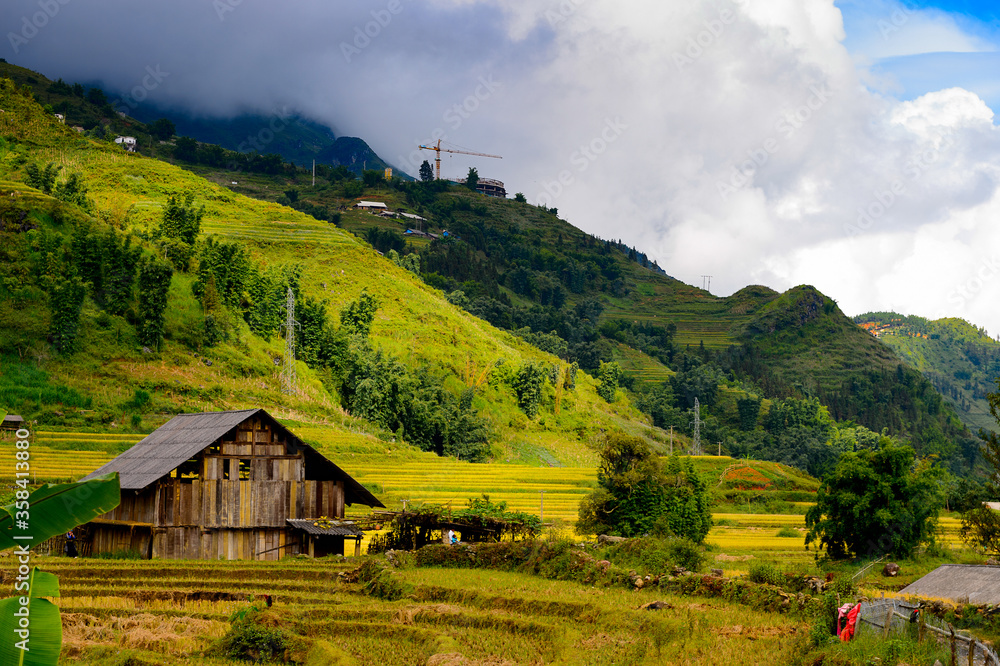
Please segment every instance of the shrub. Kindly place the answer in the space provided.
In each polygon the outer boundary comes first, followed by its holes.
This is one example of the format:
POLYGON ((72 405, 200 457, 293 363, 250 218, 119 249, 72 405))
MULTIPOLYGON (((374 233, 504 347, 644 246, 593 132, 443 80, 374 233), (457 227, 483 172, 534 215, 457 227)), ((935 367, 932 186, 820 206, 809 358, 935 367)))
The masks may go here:
POLYGON ((666 549, 672 562, 676 565, 693 572, 701 570, 705 562, 705 555, 701 548, 692 540, 685 538, 673 538, 668 540, 666 549))
POLYGON ((404 583, 394 576, 391 571, 387 570, 384 565, 374 560, 368 559, 360 566, 358 572, 358 579, 365 593, 371 596, 387 601, 394 601, 409 595, 412 591, 412 586, 404 583))
POLYGON ((796 529, 786 526, 780 529, 776 534, 775 537, 792 538, 796 538, 801 536, 799 532, 796 529))
POLYGON ((235 621, 229 631, 221 640, 216 650, 227 658, 258 662, 275 661, 284 654, 287 647, 287 638, 284 631, 278 628, 267 627, 259 624, 259 613, 255 610, 241 617, 235 621))
POLYGON ((754 563, 749 567, 748 577, 751 582, 781 586, 785 581, 783 574, 773 565, 766 563, 754 563))
POLYGON ((631 539, 608 547, 603 553, 604 557, 614 564, 623 568, 630 568, 651 574, 660 574, 667 573, 677 565, 695 573, 704 567, 705 556, 701 547, 690 539, 679 537, 670 537, 664 538, 646 537, 631 539))

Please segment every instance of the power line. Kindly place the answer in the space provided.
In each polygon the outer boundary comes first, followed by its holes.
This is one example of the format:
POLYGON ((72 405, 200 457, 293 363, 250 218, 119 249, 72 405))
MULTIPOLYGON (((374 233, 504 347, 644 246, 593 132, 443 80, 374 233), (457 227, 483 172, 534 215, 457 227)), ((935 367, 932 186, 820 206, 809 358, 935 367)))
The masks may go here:
POLYGON ((712 275, 702 275, 703 281, 703 290, 710 292, 710 286, 712 275))

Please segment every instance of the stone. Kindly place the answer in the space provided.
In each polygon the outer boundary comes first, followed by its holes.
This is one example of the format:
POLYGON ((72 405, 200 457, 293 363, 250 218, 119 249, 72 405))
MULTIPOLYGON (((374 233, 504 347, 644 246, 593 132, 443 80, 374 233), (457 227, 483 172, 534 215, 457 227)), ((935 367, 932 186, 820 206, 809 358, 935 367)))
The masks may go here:
POLYGON ((633 583, 636 589, 640 589, 645 585, 645 581, 640 577, 637 577, 634 581, 633 583))
POLYGON ((658 600, 644 604, 639 609, 646 610, 658 610, 671 609, 674 607, 672 605, 666 602, 658 600))
POLYGON ((884 565, 882 572, 883 577, 894 577, 898 575, 900 568, 898 564, 893 562, 889 562, 884 565))
POLYGON ((711 569, 711 575, 715 577, 723 577, 724 573, 722 569, 711 569))
POLYGON ((607 535, 599 535, 598 538, 598 544, 606 544, 619 543, 627 540, 623 537, 613 536, 607 535))
POLYGON ((142 346, 142 353, 145 354, 149 354, 153 353, 152 349, 146 346, 142 346))

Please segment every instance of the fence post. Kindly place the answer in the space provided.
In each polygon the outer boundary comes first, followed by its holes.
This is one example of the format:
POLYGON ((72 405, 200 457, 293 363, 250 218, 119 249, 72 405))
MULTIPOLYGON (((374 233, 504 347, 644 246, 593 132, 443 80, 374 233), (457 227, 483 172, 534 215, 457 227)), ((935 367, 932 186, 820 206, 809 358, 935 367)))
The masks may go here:
POLYGON ((918 609, 918 643, 922 643, 924 641, 926 629, 925 628, 925 613, 923 609, 918 609))
POLYGON ((886 618, 885 620, 883 637, 886 638, 888 637, 891 628, 893 613, 893 608, 891 605, 887 610, 886 618))
POLYGON ((957 650, 956 639, 954 630, 953 626, 949 622, 950 637, 950 641, 951 657, 950 662, 951 666, 957 666, 957 650))
POLYGON ((975 656, 976 641, 973 637, 969 642, 968 657, 968 666, 975 666, 974 662, 975 656))

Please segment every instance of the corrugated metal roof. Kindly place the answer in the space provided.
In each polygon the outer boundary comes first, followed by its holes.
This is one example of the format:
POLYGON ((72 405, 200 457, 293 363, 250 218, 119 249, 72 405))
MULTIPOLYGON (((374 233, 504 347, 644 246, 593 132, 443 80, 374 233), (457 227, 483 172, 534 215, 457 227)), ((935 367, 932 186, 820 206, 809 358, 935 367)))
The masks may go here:
POLYGON ((1000 566, 983 565, 944 564, 901 590, 898 594, 949 599, 976 604, 1000 604, 1000 566))
POLYGON ((291 527, 302 530, 313 536, 362 536, 363 532, 355 527, 352 523, 347 523, 340 521, 330 521, 330 527, 321 527, 315 524, 318 519, 286 519, 286 521, 291 527))
POLYGON ((308 478, 343 480, 345 488, 345 503, 384 507, 370 492, 348 474, 293 434, 262 409, 253 409, 176 415, 166 423, 126 451, 82 479, 86 480, 109 472, 119 472, 121 490, 141 490, 169 473, 181 464, 234 430, 245 421, 258 415, 271 422, 277 432, 282 432, 298 447, 303 449, 308 478))

